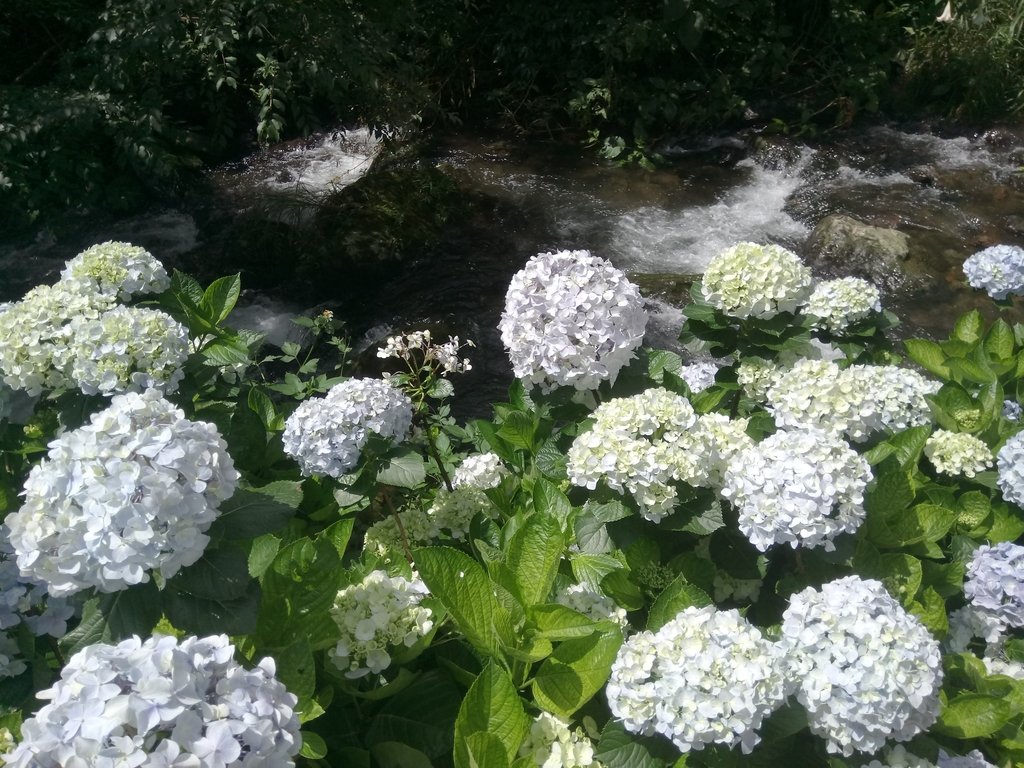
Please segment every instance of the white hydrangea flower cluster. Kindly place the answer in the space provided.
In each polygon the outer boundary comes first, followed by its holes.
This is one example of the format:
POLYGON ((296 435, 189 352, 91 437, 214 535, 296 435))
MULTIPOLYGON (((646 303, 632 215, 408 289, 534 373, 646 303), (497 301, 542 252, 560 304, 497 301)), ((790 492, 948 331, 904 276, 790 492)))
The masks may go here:
POLYGON ((812 279, 811 273, 797 255, 777 245, 761 245, 750 242, 744 242, 728 248, 711 260, 703 276, 701 290, 704 300, 729 316, 740 318, 770 318, 781 312, 793 312, 807 301, 811 291, 812 279))
POLYGON ((490 452, 466 456, 453 474, 452 483, 455 489, 466 487, 483 490, 497 487, 508 473, 497 454, 490 452))
POLYGON ((329 655, 336 666, 352 679, 383 672, 393 661, 388 649, 409 648, 433 629, 432 611, 421 605, 422 598, 429 594, 426 586, 414 572, 412 580, 399 576, 392 577, 382 570, 373 570, 359 583, 348 586, 338 593, 330 613, 341 632, 341 638, 329 655))
POLYGON ((572 584, 564 589, 557 592, 555 596, 555 601, 596 621, 612 621, 625 630, 628 626, 627 612, 616 604, 612 599, 581 584, 572 584))
POLYGON ((64 370, 56 361, 66 357, 65 350, 69 342, 68 325, 73 318, 95 319, 112 304, 112 298, 94 293, 81 293, 58 283, 56 286, 43 285, 32 289, 23 298, 0 315, 0 373, 5 384, 13 389, 26 391, 29 395, 38 396, 45 389, 56 389, 68 386, 70 382, 64 370))
POLYGON ((827 752, 851 756, 855 750, 873 754, 890 740, 906 741, 933 725, 940 711, 939 691, 943 674, 939 645, 924 626, 887 593, 881 582, 850 576, 823 585, 820 590, 810 587, 792 596, 782 618, 780 650, 788 679, 797 682, 797 698, 808 712, 811 731, 825 739, 827 752))
POLYGON ((251 671, 234 661, 234 649, 226 635, 177 640, 173 637, 130 638, 116 645, 99 643, 85 647, 68 660, 57 683, 37 696, 49 702, 22 725, 22 742, 2 758, 8 768, 58 768, 66 766, 106 766, 160 768, 257 768, 290 768, 301 745, 299 720, 294 710, 298 700, 276 678, 276 667, 272 658, 265 658, 251 671))
POLYGON ((827 552, 835 549, 833 541, 840 534, 854 532, 864 520, 863 493, 872 476, 869 464, 839 436, 818 430, 781 430, 736 456, 726 471, 722 493, 737 510, 740 529, 757 549, 763 552, 774 544, 788 543, 792 546, 823 547, 827 552))
POLYGON ((45 582, 51 596, 66 596, 90 587, 109 593, 149 579, 149 570, 157 570, 166 579, 200 558, 209 540, 205 533, 216 517, 219 504, 233 494, 239 477, 220 434, 212 424, 185 420, 183 413, 154 390, 115 396, 108 408, 91 416, 91 423, 67 433, 50 443, 48 456, 31 470, 24 488, 25 502, 21 509, 5 518, 22 575, 45 582))
POLYGON ((937 428, 925 443, 924 452, 938 473, 953 476, 963 476, 970 478, 992 466, 994 459, 991 451, 985 442, 974 436, 966 433, 959 433, 937 428))
POLYGON ((687 434, 698 420, 688 400, 663 388, 653 388, 633 397, 612 399, 601 404, 592 415, 595 421, 592 429, 577 436, 569 450, 567 466, 570 482, 593 490, 602 479, 614 490, 629 492, 636 501, 644 517, 655 522, 671 513, 678 492, 670 484, 674 479, 690 482, 707 477, 694 452, 680 448, 679 443, 688 441, 687 434))
POLYGON ((1002 417, 1010 421, 1020 421, 1024 411, 1019 403, 1012 400, 1005 400, 1003 406, 1002 417))
POLYGON ((951 652, 956 653, 967 651, 972 640, 977 637, 984 639, 990 651, 998 651, 1004 640, 1005 626, 999 618, 985 610, 971 605, 966 605, 950 613, 948 619, 949 628, 944 643, 951 652))
POLYGON ((86 394, 110 394, 127 391, 139 392, 151 388, 157 388, 167 393, 175 392, 184 375, 183 367, 189 355, 189 336, 186 328, 164 312, 147 308, 116 306, 96 318, 74 317, 67 327, 69 343, 55 354, 55 363, 66 371, 69 378, 86 394))
POLYGON ((930 424, 933 418, 925 396, 937 393, 942 383, 926 378, 917 372, 900 366, 870 365, 852 365, 843 374, 851 378, 853 391, 859 391, 863 396, 858 410, 854 411, 845 430, 848 437, 857 442, 861 442, 873 434, 885 431, 898 432, 912 427, 930 424))
POLYGON ((1010 542, 1003 542, 993 545, 983 545, 976 549, 967 567, 964 585, 964 595, 974 609, 997 620, 1004 630, 1008 628, 1024 628, 1024 547, 1010 542))
POLYGON ((1005 299, 1011 294, 1019 294, 1024 291, 1024 248, 1008 245, 997 245, 980 250, 964 261, 963 268, 970 286, 976 289, 984 289, 992 299, 1005 299))
POLYGON ((997 484, 1005 500, 1020 507, 1024 507, 1024 432, 1019 432, 1008 439, 997 454, 996 463, 998 475, 997 484))
POLYGON ((729 467, 740 453, 754 446, 754 441, 746 432, 749 418, 731 419, 722 413, 709 413, 698 416, 696 424, 686 438, 679 443, 680 450, 689 450, 698 460, 702 472, 688 479, 693 485, 707 486, 720 491, 724 483, 725 475, 729 467))
POLYGON ((979 750, 975 750, 963 756, 957 755, 950 755, 943 750, 939 751, 938 768, 997 768, 996 765, 986 760, 984 756, 979 750))
POLYGON ((14 549, 10 546, 8 529, 0 527, 0 630, 14 630, 22 623, 26 624, 32 633, 37 636, 47 635, 60 639, 67 631, 67 621, 75 615, 75 607, 65 598, 49 596, 45 584, 22 577, 16 562, 14 549))
POLYGON ((1007 659, 1001 656, 995 656, 988 652, 981 658, 989 675, 1002 675, 1019 680, 1024 680, 1024 664, 1007 659))
POLYGON ((935 764, 928 760, 908 752, 904 746, 898 745, 888 750, 882 759, 876 758, 861 766, 861 768, 938 768, 935 764))
POLYGON ((687 608, 656 632, 642 631, 626 640, 614 661, 606 691, 612 714, 623 721, 626 730, 643 735, 658 733, 672 740, 680 751, 700 750, 707 744, 740 745, 745 755, 761 740, 757 732, 765 718, 784 701, 788 693, 777 648, 735 610, 719 611, 712 606, 687 608))
POLYGON ((639 289, 608 262, 585 251, 561 251, 536 255, 513 277, 507 292, 499 329, 516 377, 547 392, 559 386, 571 386, 578 390, 595 390, 602 381, 614 381, 619 371, 633 356, 643 339, 648 317, 639 289))
POLYGON ((323 398, 312 398, 305 401, 287 418, 283 435, 284 451, 298 461, 302 475, 325 475, 338 478, 356 466, 362 450, 372 433, 391 440, 403 440, 412 425, 413 407, 409 397, 381 379, 350 379, 333 386, 323 398))
POLYGON ((820 282, 815 286, 802 312, 815 318, 814 326, 833 332, 840 332, 853 323, 866 318, 872 313, 881 311, 880 290, 872 283, 857 277, 846 277, 838 279, 820 282))
POLYGON ((683 365, 677 374, 685 381, 691 392, 695 394, 709 388, 714 385, 719 366, 712 362, 702 361, 683 365))
POLYGON ((377 357, 382 359, 393 358, 401 359, 414 368, 424 365, 436 369, 443 376, 454 373, 464 373, 473 370, 469 358, 460 358, 459 354, 463 346, 476 347, 472 339, 462 343, 458 336, 450 337, 444 344, 433 344, 430 330, 423 330, 387 338, 385 346, 378 348, 377 357))
POLYGON ((529 733, 518 751, 520 757, 529 758, 538 768, 603 768, 603 764, 595 759, 593 743, 587 733, 580 727, 572 728, 569 722, 549 713, 542 711, 532 722, 529 733))
POLYGON ((146 249, 123 242, 108 241, 88 248, 66 263, 65 269, 61 272, 61 282, 81 293, 95 293, 126 301, 138 296, 153 293, 159 293, 170 287, 170 280, 163 265, 146 249))
POLYGON ((756 356, 750 356, 742 359, 737 367, 737 380, 746 395, 756 401, 763 402, 766 398, 768 392, 785 369, 773 362, 756 356))

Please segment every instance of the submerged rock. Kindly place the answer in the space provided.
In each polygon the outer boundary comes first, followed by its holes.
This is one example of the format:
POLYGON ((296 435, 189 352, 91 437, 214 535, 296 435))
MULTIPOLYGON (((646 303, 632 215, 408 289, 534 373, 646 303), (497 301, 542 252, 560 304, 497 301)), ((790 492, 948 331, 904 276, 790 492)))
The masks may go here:
POLYGON ((903 283, 904 274, 903 267, 910 255, 910 239, 908 235, 898 230, 872 226, 845 215, 833 214, 826 217, 819 222, 809 237, 806 246, 812 266, 825 272, 863 277, 883 286, 895 287, 903 283))

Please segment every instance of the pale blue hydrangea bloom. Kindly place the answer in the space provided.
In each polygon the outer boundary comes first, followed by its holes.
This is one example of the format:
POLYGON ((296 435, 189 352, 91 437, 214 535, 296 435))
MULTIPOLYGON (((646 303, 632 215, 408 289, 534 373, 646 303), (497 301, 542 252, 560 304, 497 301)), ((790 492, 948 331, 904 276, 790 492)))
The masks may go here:
POLYGON ((935 764, 928 760, 908 752, 904 746, 898 745, 886 750, 882 757, 877 757, 869 762, 862 765, 861 768, 938 768, 935 764))
POLYGON ((1002 414, 1005 419, 1012 421, 1019 421, 1024 411, 1019 403, 1012 400, 1005 400, 1003 406, 1002 414))
POLYGON ((939 751, 938 768, 997 768, 996 765, 986 760, 983 754, 978 750, 974 750, 963 756, 957 755, 950 755, 943 750, 939 751))
POLYGON ((1024 288, 1024 248, 1008 245, 997 245, 982 250, 967 258, 962 266, 971 288, 984 289, 993 299, 1005 299, 1011 294, 1019 294, 1024 288))
POLYGON ((974 609, 997 619, 1003 627, 1024 627, 1024 547, 1010 542, 1003 542, 993 545, 981 545, 973 554, 966 571, 964 594, 974 609))
POLYGON ((1024 431, 1010 437, 998 452, 996 462, 998 473, 998 486, 1005 500, 1024 508, 1024 431))

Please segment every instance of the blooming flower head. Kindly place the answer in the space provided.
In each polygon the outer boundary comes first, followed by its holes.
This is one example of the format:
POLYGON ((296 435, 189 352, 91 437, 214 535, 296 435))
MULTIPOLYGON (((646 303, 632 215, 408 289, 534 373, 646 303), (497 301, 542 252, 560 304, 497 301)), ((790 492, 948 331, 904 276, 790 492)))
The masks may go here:
POLYGON ((827 752, 849 756, 855 751, 874 753, 891 740, 906 741, 930 727, 939 716, 942 667, 939 645, 924 626, 887 593, 881 582, 850 576, 823 585, 820 590, 810 587, 792 596, 782 619, 780 650, 788 679, 797 683, 797 698, 807 711, 811 731, 825 739, 827 752))
POLYGON ((843 371, 843 383, 851 392, 860 392, 861 398, 849 416, 845 431, 849 439, 859 443, 874 434, 885 431, 898 432, 914 426, 921 426, 931 423, 932 418, 926 395, 935 394, 941 386, 939 382, 928 379, 917 372, 900 366, 870 365, 853 365, 843 371))
POLYGON ((939 751, 938 768, 997 768, 996 765, 986 760, 983 754, 978 750, 974 750, 964 755, 950 755, 943 750, 939 751))
POLYGON ((59 768, 63 766, 160 766, 168 768, 237 768, 256 765, 290 767, 300 747, 299 720, 294 710, 298 700, 277 680, 274 660, 267 657, 251 670, 238 665, 226 634, 203 638, 189 637, 179 642, 173 637, 155 636, 143 641, 134 636, 115 645, 100 643, 87 646, 69 659, 55 685, 37 695, 49 702, 22 724, 22 742, 2 758, 8 768, 59 768))
POLYGON ((744 242, 728 248, 711 260, 702 279, 701 289, 704 300, 730 316, 740 318, 770 318, 781 312, 792 312, 805 303, 810 293, 812 281, 811 273, 797 255, 777 245, 761 245, 749 242, 744 242))
POLYGON ((974 552, 966 570, 964 594, 973 608, 999 621, 1003 628, 1024 628, 1024 547, 1010 542, 1003 542, 993 545, 982 545, 974 552))
POLYGON ((541 768, 602 768, 602 764, 594 758, 594 748, 590 738, 581 727, 572 728, 570 723, 556 716, 542 711, 532 722, 529 733, 519 749, 519 756, 529 758, 533 764, 541 768))
POLYGON ((372 433, 390 440, 403 440, 411 427, 413 411, 412 404, 406 395, 382 379, 349 379, 331 388, 325 397, 305 400, 286 420, 283 438, 285 452, 297 460, 303 475, 327 475, 338 478, 356 466, 363 448, 372 433))
POLYGON ((715 382, 715 377, 720 367, 714 363, 701 361, 692 363, 682 366, 678 374, 686 383, 691 392, 695 394, 711 387, 715 382))
POLYGON ((1004 401, 1002 412, 1003 418, 1004 418, 1010 421, 1020 421, 1024 410, 1018 402, 1008 399, 1004 401))
POLYGON ((581 584, 572 584, 555 594, 555 602, 585 615, 595 621, 613 621, 624 629, 629 625, 626 611, 620 607, 610 598, 600 592, 596 592, 581 584))
POLYGON ((490 452, 470 455, 464 458, 452 477, 452 483, 455 488, 468 487, 483 490, 496 487, 508 473, 497 454, 490 452))
POLYGON ((996 245, 982 250, 967 258, 963 265, 964 272, 971 287, 985 290, 992 299, 1005 299, 1011 294, 1018 294, 1024 291, 1024 248, 1008 245, 996 245))
POLYGON ((958 433, 941 429, 937 429, 928 439, 924 447, 924 452, 938 473, 953 476, 964 476, 970 478, 992 466, 993 460, 992 453, 985 442, 974 436, 966 433, 958 433))
POLYGON ((1019 432, 1009 438, 997 453, 996 462, 998 474, 997 484, 1005 500, 1020 507, 1024 507, 1024 432, 1019 432))
POLYGON ((44 583, 21 575, 16 561, 15 552, 9 541, 9 530, 4 526, 0 526, 0 630, 14 630, 22 623, 26 624, 31 632, 37 636, 47 635, 60 639, 67 631, 67 622, 75 613, 75 607, 65 598, 49 596, 44 583))
POLYGON ((499 325, 502 340, 508 352, 515 376, 547 392, 559 386, 571 386, 579 390, 596 389, 602 381, 614 381, 619 371, 632 357, 642 341, 648 317, 639 290, 608 262, 585 251, 562 251, 535 255, 513 278, 506 294, 505 306, 499 325))
POLYGON ((763 552, 774 544, 788 543, 792 546, 823 547, 827 552, 834 549, 833 539, 840 534, 854 532, 864 519, 863 492, 872 475, 868 462, 837 435, 808 429, 792 431, 782 430, 736 455, 725 473, 722 495, 731 502, 738 512, 740 529, 757 549, 763 552))
POLYGON ((377 357, 382 359, 393 358, 401 359, 412 366, 424 365, 435 367, 442 377, 452 373, 468 372, 473 369, 468 358, 459 358, 459 352, 463 346, 474 347, 474 343, 468 339, 463 345, 458 336, 450 337, 444 344, 433 344, 430 330, 424 330, 387 338, 385 347, 378 348, 377 357))
POLYGON ((123 301, 127 301, 136 296, 165 291, 170 285, 170 280, 162 264, 145 249, 128 243, 108 241, 91 247, 67 262, 61 274, 61 282, 81 293, 96 293, 123 301))
POLYGON ((189 355, 188 330, 164 312, 145 308, 117 306, 94 318, 82 317, 74 318, 67 327, 68 343, 56 356, 58 365, 63 364, 70 379, 86 394, 108 394, 157 388, 167 393, 175 392, 184 374, 182 368, 189 355))
POLYGON ((336 646, 329 654, 333 662, 350 678, 359 678, 371 673, 379 674, 390 666, 392 659, 389 649, 412 647, 421 638, 428 634, 433 626, 432 611, 420 604, 423 597, 429 594, 425 584, 414 573, 412 581, 400 576, 390 577, 385 571, 376 570, 369 573, 361 582, 342 589, 336 597, 331 614, 342 635, 336 646))
POLYGON ((820 282, 815 287, 802 311, 806 314, 815 317, 814 326, 834 332, 840 332, 849 325, 867 317, 873 312, 881 312, 880 292, 874 284, 856 277, 847 277, 838 279, 820 282))
POLYGON ((788 693, 776 647, 735 610, 719 611, 712 606, 687 608, 656 632, 642 631, 626 640, 614 661, 606 691, 612 713, 632 734, 651 735, 658 733, 672 740, 680 751, 700 750, 708 744, 739 745, 746 754, 761 740, 757 732, 765 718, 784 701, 788 693))
POLYGON ((148 580, 151 569, 168 578, 200 558, 209 540, 205 533, 218 514, 218 505, 233 494, 239 475, 215 426, 185 419, 183 413, 154 390, 115 396, 108 408, 91 416, 91 423, 67 433, 50 443, 48 456, 30 471, 24 488, 25 504, 5 520, 22 575, 45 582, 50 595, 65 596, 90 587, 109 593, 148 580))

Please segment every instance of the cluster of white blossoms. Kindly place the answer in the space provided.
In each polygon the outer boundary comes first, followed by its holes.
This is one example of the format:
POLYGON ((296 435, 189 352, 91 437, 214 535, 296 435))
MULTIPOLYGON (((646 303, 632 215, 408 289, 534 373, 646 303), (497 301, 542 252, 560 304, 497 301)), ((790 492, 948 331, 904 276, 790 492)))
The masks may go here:
POLYGON ((656 632, 644 631, 633 635, 622 645, 613 664, 606 692, 612 713, 631 732, 649 736, 658 733, 672 740, 680 751, 700 750, 707 744, 739 745, 746 754, 761 740, 757 732, 765 718, 784 701, 788 693, 777 648, 735 610, 723 611, 708 607, 688 607, 656 632))
POLYGON ((964 272, 971 287, 985 290, 992 299, 1005 299, 1011 294, 1019 294, 1024 291, 1024 248, 1007 245, 996 245, 982 250, 967 258, 963 265, 964 272))
POLYGON ((762 553, 774 544, 811 547, 823 546, 826 551, 834 550, 833 539, 841 534, 855 532, 864 519, 863 493, 872 476, 868 462, 837 435, 807 428, 803 430, 781 430, 738 454, 727 468, 721 493, 737 510, 740 530, 762 553))
POLYGON ((22 576, 16 562, 14 549, 9 545, 7 528, 0 528, 0 631, 14 630, 24 623, 35 636, 47 635, 57 638, 63 637, 67 630, 67 622, 75 613, 75 607, 65 598, 49 596, 45 584, 22 576))
POLYGON ((141 295, 162 292, 170 286, 170 280, 163 265, 145 249, 128 243, 108 241, 88 248, 66 263, 65 269, 61 272, 61 282, 80 293, 95 293, 125 301, 141 295))
POLYGON ((677 374, 685 381, 691 392, 695 394, 714 385, 719 366, 712 362, 694 362, 681 367, 677 374))
POLYGON ((274 659, 264 658, 254 669, 248 670, 234 661, 234 648, 225 634, 203 638, 190 637, 180 641, 168 636, 155 636, 143 641, 136 636, 114 645, 100 643, 88 646, 71 657, 54 686, 36 695, 49 702, 22 724, 22 741, 2 758, 8 768, 58 768, 74 766, 106 766, 160 768, 288 768, 301 747, 300 724, 294 709, 298 701, 277 678, 274 659))
POLYGON ((530 730, 518 753, 520 757, 528 758, 532 763, 540 768, 602 768, 602 764, 594 758, 594 749, 592 741, 582 727, 571 728, 570 723, 554 715, 542 711, 531 723, 530 730))
POLYGON ((1020 421, 1024 411, 1020 403, 1008 399, 1003 402, 1002 417, 1010 421, 1020 421))
POLYGON ((983 754, 978 750, 974 750, 964 755, 949 755, 944 750, 940 750, 937 764, 939 768, 997 768, 996 765, 986 760, 983 754))
POLYGON ((595 621, 612 621, 625 630, 628 626, 627 612, 615 603, 612 599, 581 584, 572 584, 555 594, 555 601, 590 618, 595 621))
POLYGON ((967 433, 959 433, 937 428, 927 440, 923 451, 938 473, 953 476, 964 476, 970 478, 992 466, 994 458, 990 449, 984 441, 967 433))
POLYGON ((967 567, 964 585, 964 595, 974 609, 998 621, 1002 628, 1024 628, 1024 547, 1010 542, 1004 542, 993 545, 983 545, 976 549, 967 567))
POLYGON ((413 408, 410 398, 383 379, 349 379, 332 387, 323 398, 312 398, 301 403, 286 421, 283 438, 285 452, 297 460, 303 475, 324 475, 338 477, 355 467, 359 460, 361 452, 372 433, 389 440, 403 440, 412 424, 413 408))
POLYGON ((728 468, 741 453, 754 445, 754 440, 746 433, 748 418, 731 419, 724 414, 712 412, 698 416, 697 421, 691 432, 678 445, 680 450, 688 450, 698 463, 700 470, 688 479, 694 485, 709 487, 721 491, 728 468))
POLYGON ((991 651, 997 651, 1003 643, 1005 626, 999 618, 984 610, 970 604, 950 612, 948 619, 949 628, 943 644, 952 652, 957 653, 966 652, 973 638, 983 638, 991 651))
POLYGON ((570 483, 593 490, 602 479, 613 490, 630 492, 644 517, 655 522, 671 513, 678 492, 670 484, 674 479, 692 483, 707 476, 694 451, 681 449, 679 444, 690 440, 688 434, 698 419, 688 399, 662 388, 653 388, 632 397, 611 399, 601 404, 592 415, 596 422, 590 430, 577 436, 569 450, 567 467, 570 483))
POLYGON ((898 432, 913 427, 931 423, 931 411, 925 396, 937 393, 942 383, 926 378, 917 372, 900 366, 871 365, 852 365, 843 374, 851 378, 853 390, 861 392, 860 408, 851 414, 845 432, 851 440, 861 442, 873 434, 885 431, 898 432))
POLYGON ((85 394, 108 394, 157 388, 167 393, 175 392, 184 374, 182 367, 189 356, 189 336, 186 328, 164 312, 145 308, 117 306, 94 318, 86 317, 73 318, 67 327, 69 337, 66 346, 55 356, 55 362, 85 394))
POLYGON ((218 505, 233 494, 239 476, 215 425, 187 420, 181 411, 154 390, 115 396, 109 407, 91 416, 91 423, 67 433, 50 443, 48 455, 30 472, 24 487, 25 504, 5 519, 22 575, 46 583, 50 595, 65 596, 90 587, 109 593, 148 580, 151 569, 168 578, 200 558, 209 540, 205 533, 218 514, 218 505))
POLYGON ((614 381, 619 371, 633 356, 643 339, 648 317, 640 292, 622 272, 603 259, 583 250, 536 254, 513 278, 507 291, 499 329, 516 377, 547 392, 559 386, 569 386, 579 390, 595 390, 602 381, 614 381))
POLYGON ((777 373, 766 394, 766 403, 779 428, 815 428, 831 432, 842 432, 846 427, 857 402, 864 397, 864 393, 854 390, 854 384, 836 363, 825 360, 801 359, 790 367, 777 373))
POLYGON ((739 318, 770 318, 781 312, 793 312, 807 301, 811 291, 812 274, 797 255, 777 245, 761 245, 749 242, 742 242, 725 250, 712 259, 705 272, 701 284, 701 290, 704 300, 727 315, 739 318))
POLYGON ((743 357, 737 367, 737 380, 746 395, 752 399, 760 402, 765 400, 768 392, 785 369, 774 362, 755 356, 743 357))
POLYGON ((879 289, 871 282, 855 277, 846 277, 838 279, 820 282, 815 286, 802 310, 805 314, 815 317, 814 326, 833 332, 840 332, 852 323, 866 318, 875 312, 881 312, 880 294, 879 289))
POLYGON ((392 659, 389 649, 410 648, 433 629, 432 611, 421 605, 422 598, 429 594, 426 586, 414 572, 412 580, 399 576, 391 577, 383 570, 373 570, 360 583, 351 585, 341 590, 336 597, 330 613, 341 633, 338 643, 329 653, 330 659, 350 678, 358 678, 370 674, 379 674, 391 665, 392 659))
POLYGON ((497 487, 508 473, 497 454, 490 452, 474 454, 465 457, 452 476, 452 483, 454 488, 473 488, 483 490, 497 487))
POLYGON ((454 373, 462 373, 473 370, 469 358, 460 358, 459 354, 463 346, 476 347, 472 341, 461 342, 458 336, 450 337, 447 342, 440 344, 433 343, 429 329, 387 338, 385 346, 378 348, 377 357, 382 359, 393 358, 400 359, 415 367, 424 365, 436 368, 442 376, 454 373))
POLYGON ((1024 432, 1019 432, 1009 438, 997 453, 996 463, 998 474, 997 484, 1005 500, 1020 507, 1024 507, 1024 432))
POLYGON ((891 740, 906 741, 933 725, 940 711, 939 692, 942 680, 942 665, 939 644, 923 625, 887 593, 881 582, 850 576, 823 585, 820 590, 809 587, 791 597, 782 621, 780 651, 788 678, 797 684, 797 697, 808 713, 811 731, 825 739, 827 752, 850 756, 855 750, 873 754, 891 740))

